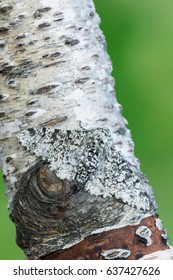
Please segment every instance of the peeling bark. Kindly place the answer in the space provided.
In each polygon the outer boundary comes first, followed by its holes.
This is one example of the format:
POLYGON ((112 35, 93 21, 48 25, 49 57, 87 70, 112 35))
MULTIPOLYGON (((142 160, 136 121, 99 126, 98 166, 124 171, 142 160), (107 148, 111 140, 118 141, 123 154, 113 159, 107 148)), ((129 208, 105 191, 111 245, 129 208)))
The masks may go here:
POLYGON ((138 225, 134 226, 128 226, 102 232, 99 234, 88 235, 84 240, 73 246, 60 252, 53 253, 50 255, 43 257, 43 259, 81 259, 85 260, 87 259, 116 260, 120 259, 124 260, 126 259, 133 260, 137 260, 148 254, 155 251, 160 247, 160 251, 170 247, 165 244, 161 238, 161 234, 164 232, 163 229, 160 232, 155 225, 155 222, 156 216, 143 219, 138 225), (147 238, 141 237, 137 233, 140 228, 146 228, 151 230, 151 243, 147 244, 147 238))
POLYGON ((57 1, 53 0, 25 1, 20 2, 16 0, 0 2, 0 13, 2 19, 0 23, 0 50, 2 54, 0 62, 1 90, 0 88, 1 162, 4 175, 7 186, 10 216, 16 226, 17 242, 23 249, 27 257, 33 259, 138 259, 160 250, 170 253, 165 234, 156 215, 157 207, 152 190, 145 177, 140 171, 138 160, 134 156, 132 139, 129 131, 126 127, 126 122, 121 114, 122 108, 117 102, 114 91, 114 81, 111 75, 112 67, 110 59, 106 51, 105 39, 99 28, 100 21, 91 0, 74 1, 64 0, 57 1))

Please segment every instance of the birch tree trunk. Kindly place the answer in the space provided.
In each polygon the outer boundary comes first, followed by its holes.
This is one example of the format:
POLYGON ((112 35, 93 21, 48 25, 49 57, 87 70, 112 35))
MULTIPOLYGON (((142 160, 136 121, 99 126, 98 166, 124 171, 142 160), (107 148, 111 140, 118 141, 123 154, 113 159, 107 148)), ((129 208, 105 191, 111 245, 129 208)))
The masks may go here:
POLYGON ((2 55, 0 68, 1 86, 0 92, 1 144, 1 161, 4 177, 6 182, 10 216, 16 225, 17 243, 22 248, 29 259, 143 259, 156 258, 171 259, 172 255, 170 247, 167 241, 166 233, 157 214, 157 207, 152 190, 145 177, 140 171, 139 162, 134 156, 133 145, 130 132, 126 127, 126 122, 121 114, 121 107, 117 102, 114 91, 114 81, 111 75, 112 65, 106 50, 105 38, 99 28, 100 21, 93 4, 92 0, 65 0, 11 1, 6 0, 0 3, 1 22, 0 27, 0 50, 2 55))

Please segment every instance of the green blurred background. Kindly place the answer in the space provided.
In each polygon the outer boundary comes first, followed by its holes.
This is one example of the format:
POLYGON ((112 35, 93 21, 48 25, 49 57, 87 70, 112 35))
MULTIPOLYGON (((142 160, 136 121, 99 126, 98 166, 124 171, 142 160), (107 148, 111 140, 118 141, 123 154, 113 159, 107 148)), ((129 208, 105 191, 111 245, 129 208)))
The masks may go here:
MULTIPOLYGON (((107 41, 108 51, 112 59, 114 68, 113 75, 116 79, 116 89, 118 102, 123 105, 124 110, 123 114, 129 123, 128 127, 130 128, 135 145, 135 153, 141 162, 141 169, 147 176, 151 185, 153 186, 157 202, 159 207, 158 211, 162 220, 164 221, 164 225, 168 230, 169 241, 173 245, 173 190, 172 186, 173 176, 173 72, 173 0, 95 0, 96 9, 102 20, 101 28, 104 32, 107 41)), ((6 188, 0 179, 0 259, 23 259, 24 257, 20 249, 15 244, 15 229, 13 223, 9 221, 8 212, 6 208, 7 200, 4 194, 6 188)))

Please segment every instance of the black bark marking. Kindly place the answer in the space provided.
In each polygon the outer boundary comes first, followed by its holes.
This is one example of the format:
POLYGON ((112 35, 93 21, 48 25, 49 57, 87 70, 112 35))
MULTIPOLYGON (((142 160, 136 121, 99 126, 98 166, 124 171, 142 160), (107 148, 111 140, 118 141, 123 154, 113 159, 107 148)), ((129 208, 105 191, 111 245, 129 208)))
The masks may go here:
POLYGON ((77 44, 79 44, 79 40, 78 39, 74 39, 68 38, 65 40, 65 44, 69 46, 73 46, 77 44))

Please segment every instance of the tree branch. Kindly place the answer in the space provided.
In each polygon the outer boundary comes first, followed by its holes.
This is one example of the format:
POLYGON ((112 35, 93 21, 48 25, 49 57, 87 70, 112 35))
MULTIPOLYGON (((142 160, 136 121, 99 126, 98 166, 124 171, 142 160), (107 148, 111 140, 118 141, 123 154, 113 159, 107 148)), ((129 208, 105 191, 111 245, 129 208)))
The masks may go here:
POLYGON ((170 252, 165 233, 156 214, 157 208, 153 192, 145 177, 140 171, 138 162, 133 153, 133 144, 129 130, 125 127, 126 123, 121 114, 121 107, 117 102, 114 92, 114 81, 111 76, 112 66, 106 51, 105 39, 99 28, 100 21, 91 0, 74 1, 66 0, 55 1, 40 0, 36 2, 32 0, 19 3, 13 0, 13 6, 5 3, 0 8, 3 18, 0 29, 3 57, 0 70, 1 78, 1 142, 2 166, 7 188, 10 215, 16 226, 17 236, 17 242, 23 249, 29 259, 67 259, 137 259, 147 254, 166 249, 170 252))

